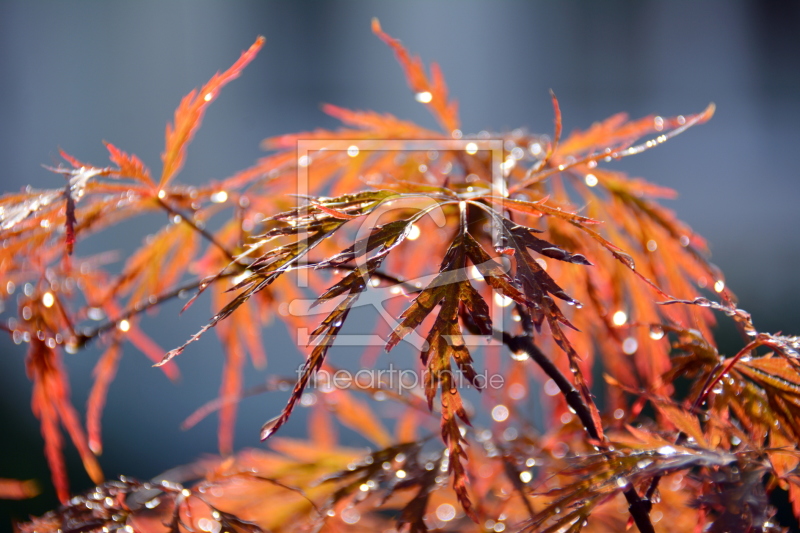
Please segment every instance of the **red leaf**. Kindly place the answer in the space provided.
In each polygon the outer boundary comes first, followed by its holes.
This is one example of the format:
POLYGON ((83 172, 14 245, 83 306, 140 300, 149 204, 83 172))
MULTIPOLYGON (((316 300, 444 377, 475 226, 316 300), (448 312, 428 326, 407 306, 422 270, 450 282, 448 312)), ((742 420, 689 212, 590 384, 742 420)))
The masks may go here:
POLYGON ((199 128, 207 106, 215 99, 220 89, 229 82, 238 77, 246 65, 252 61, 265 42, 265 37, 259 36, 251 47, 225 72, 215 74, 211 79, 200 91, 194 90, 184 97, 175 112, 174 123, 167 125, 165 150, 162 155, 163 167, 159 188, 163 189, 166 185, 181 169, 185 155, 186 147, 191 140, 195 131, 199 128))
POLYGON ((21 480, 8 479, 0 478, 0 499, 13 500, 18 500, 30 498, 39 494, 40 490, 37 483, 33 480, 19 481, 21 480))
POLYGON ((108 142, 104 142, 110 154, 110 160, 119 167, 119 176, 133 178, 147 185, 154 185, 149 169, 144 164, 137 156, 128 154, 108 142))
POLYGON ((62 441, 59 423, 67 430, 80 455, 87 473, 95 483, 101 483, 104 477, 97 460, 89 448, 86 437, 79 422, 79 418, 69 399, 69 391, 65 373, 57 351, 48 347, 45 342, 34 337, 31 341, 26 364, 28 375, 33 382, 32 410, 40 420, 42 434, 45 441, 45 451, 59 499, 65 503, 69 497, 69 487, 62 449, 62 441))
POLYGON ((115 376, 122 352, 119 344, 115 341, 99 359, 94 370, 95 380, 87 404, 87 430, 89 441, 89 446, 94 453, 99 455, 102 451, 101 426, 101 418, 109 387, 115 376))
POLYGON ((392 48, 405 72, 408 83, 411 88, 418 96, 425 95, 418 100, 429 105, 434 116, 445 129, 449 133, 459 128, 459 122, 456 101, 448 101, 447 88, 438 66, 434 62, 431 66, 431 81, 426 74, 422 62, 419 57, 412 57, 399 41, 384 33, 377 18, 372 19, 372 30, 379 38, 392 48))
POLYGON ((60 149, 59 152, 62 158, 66 160, 71 165, 75 168, 86 167, 90 167, 91 165, 82 162, 72 156, 64 151, 65 150, 60 149))

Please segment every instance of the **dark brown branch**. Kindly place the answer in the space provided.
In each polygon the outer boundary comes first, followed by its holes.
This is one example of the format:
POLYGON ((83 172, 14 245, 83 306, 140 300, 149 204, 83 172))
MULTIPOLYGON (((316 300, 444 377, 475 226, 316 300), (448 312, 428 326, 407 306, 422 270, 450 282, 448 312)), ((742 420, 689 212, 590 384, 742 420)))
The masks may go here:
MULTIPOLYGON (((107 322, 78 335, 77 336, 78 340, 77 347, 81 348, 104 332, 112 330, 118 326, 121 321, 138 315, 169 300, 179 297, 182 293, 203 287, 203 286, 208 283, 207 278, 202 280, 192 282, 172 289, 158 295, 152 296, 146 300, 137 303, 122 313, 114 319, 107 322)), ((235 271, 216 276, 215 280, 227 278, 236 275, 235 271)))
POLYGON ((191 228, 202 236, 221 251, 231 263, 236 263, 237 261, 233 253, 224 246, 209 232, 204 228, 198 225, 189 217, 188 217, 171 206, 161 198, 158 198, 158 203, 169 213, 174 216, 179 216, 183 222, 187 223, 191 228))
MULTIPOLYGON (((547 376, 555 382, 568 404, 580 419, 589 436, 602 447, 599 430, 596 426, 590 410, 577 390, 570 381, 542 351, 535 345, 531 336, 526 334, 515 336, 503 331, 494 333, 512 352, 524 352, 544 371, 547 376)), ((656 533, 648 515, 652 504, 648 499, 642 499, 631 484, 623 493, 629 505, 629 511, 641 533, 656 533)))

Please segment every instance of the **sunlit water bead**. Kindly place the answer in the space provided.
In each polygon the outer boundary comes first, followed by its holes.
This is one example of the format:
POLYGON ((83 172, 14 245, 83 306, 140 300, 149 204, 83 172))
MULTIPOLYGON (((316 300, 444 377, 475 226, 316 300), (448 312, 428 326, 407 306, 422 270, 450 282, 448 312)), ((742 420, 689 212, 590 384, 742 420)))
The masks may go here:
POLYGON ((627 355, 631 355, 635 353, 638 349, 638 341, 633 337, 627 337, 622 344, 622 351, 627 355))
POLYGON ((513 301, 512 299, 504 295, 499 293, 494 293, 494 300, 497 305, 501 307, 508 307, 513 301))
POLYGON ((197 527, 202 531, 210 533, 219 533, 221 529, 221 525, 218 521, 210 519, 203 517, 205 518, 200 518, 197 522, 197 527))
POLYGON ((353 507, 349 507, 341 511, 340 517, 342 521, 349 525, 355 524, 360 521, 361 516, 358 510, 353 507))
POLYGON ((594 175, 594 174, 590 173, 585 176, 584 180, 587 186, 591 187, 595 187, 599 182, 598 178, 594 175))
POLYGON ((616 326, 621 326, 627 322, 628 318, 626 311, 618 310, 612 316, 612 323, 616 326))
POLYGON ((514 351, 510 352, 510 356, 513 360, 518 361, 527 361, 530 357, 528 353, 523 350, 518 350, 520 351, 514 351))
POLYGON ((659 340, 663 338, 665 334, 664 328, 659 325, 653 325, 650 327, 649 334, 650 338, 654 340, 659 340))
POLYGON ((545 394, 552 397, 557 395, 561 392, 558 386, 553 379, 549 379, 544 383, 544 388, 545 394))
POLYGON ((502 404, 498 404, 491 410, 491 415, 494 420, 498 422, 502 422, 508 419, 509 415, 509 411, 507 407, 502 404))
POLYGON ((556 442, 553 446, 550 452, 553 457, 557 459, 564 458, 569 452, 569 447, 566 443, 562 442, 556 442))
POLYGON ((210 197, 211 202, 216 203, 225 203, 228 199, 228 194, 225 190, 221 190, 213 193, 210 197))
POLYGON ((408 227, 406 239, 413 241, 418 239, 421 235, 421 231, 418 225, 412 224, 408 227))
POLYGON ((49 308, 53 306, 55 302, 55 298, 53 293, 49 291, 45 292, 42 296, 42 304, 47 308, 49 308))
POLYGON ((525 386, 519 383, 514 383, 509 386, 508 392, 509 390, 509 397, 514 400, 521 400, 526 396, 527 392, 525 386))
POLYGON ((525 152, 521 147, 517 146, 515 146, 511 151, 511 157, 516 160, 520 160, 524 158, 525 156, 525 152))
POLYGON ((448 503, 445 503, 438 506, 435 513, 438 519, 444 522, 448 522, 453 520, 456 516, 456 510, 454 506, 448 503))
POLYGON ((715 282, 714 287, 714 291, 718 293, 722 292, 725 287, 725 281, 720 279, 715 282))
POLYGON ((431 102, 433 98, 432 92, 427 91, 422 91, 415 94, 415 101, 426 104, 431 102))

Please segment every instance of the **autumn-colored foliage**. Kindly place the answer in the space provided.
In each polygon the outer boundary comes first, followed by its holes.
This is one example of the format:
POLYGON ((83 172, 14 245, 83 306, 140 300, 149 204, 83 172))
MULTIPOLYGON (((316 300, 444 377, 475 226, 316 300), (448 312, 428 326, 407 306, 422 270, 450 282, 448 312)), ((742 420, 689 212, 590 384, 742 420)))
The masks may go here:
MULTIPOLYGON (((28 345, 27 370, 33 385, 32 410, 40 422, 47 458, 62 507, 19 527, 23 531, 249 531, 363 530, 590 531, 776 531, 769 494, 778 488, 788 491, 796 516, 800 516, 800 368, 797 338, 758 332, 708 258, 705 242, 657 201, 673 191, 607 168, 605 163, 652 149, 713 115, 713 105, 695 116, 629 118, 621 114, 565 136, 555 95, 553 137, 521 131, 474 137, 459 130, 458 109, 436 64, 429 69, 373 21, 373 32, 394 51, 419 102, 428 107, 442 129, 436 132, 386 114, 324 106, 345 127, 281 136, 263 142, 272 154, 232 177, 200 187, 182 186, 177 177, 206 108, 257 54, 265 39, 259 38, 230 69, 184 97, 167 129, 161 177, 156 180, 142 161, 107 142, 111 166, 96 166, 62 153, 67 164, 51 169, 66 179, 64 187, 7 194, 0 199, 0 274, 9 293, 19 286, 18 313, 3 326, 16 342, 28 345), (219 397, 186 419, 187 426, 218 410, 220 458, 196 462, 155 480, 105 479, 100 467, 102 409, 119 362, 132 345, 175 379, 181 355, 191 357, 192 343, 212 328, 222 341, 225 363, 219 397), (267 450, 234 452, 233 433, 237 403, 244 395, 242 375, 248 356, 257 367, 267 361, 260 328, 273 316, 310 331, 305 362, 297 380, 276 376, 262 390, 292 388, 285 406, 265 405, 267 450), (383 375, 372 382, 321 382, 319 375, 337 375, 336 358, 329 356, 354 308, 372 304, 385 322, 375 327, 387 352, 406 340, 419 352, 419 387, 398 387, 383 375), (120 276, 106 272, 102 258, 81 256, 82 238, 149 211, 167 213, 170 221, 128 257, 120 276), (208 291, 214 316, 180 347, 163 351, 138 325, 140 315, 170 300, 189 296, 187 307, 208 291), (71 402, 61 356, 91 343, 103 344, 84 418, 71 402), (97 488, 72 498, 63 460, 64 432, 77 450, 97 488), (716 316, 735 321, 742 334, 742 349, 734 355, 718 353, 711 336, 716 316), (279 430, 300 404, 311 409, 308 441, 283 438, 279 430), (367 452, 336 441, 336 423, 359 432, 375 446, 367 452), (536 422, 524 397, 543 405, 547 420, 536 422), (205 225, 218 212, 228 216, 218 228, 205 225), (464 396, 467 389, 481 390, 480 406, 464 396), (503 382, 486 381, 485 369, 503 382)), ((31 483, 0 480, 0 498, 31 497, 37 490, 31 483)), ((374 343, 363 349, 365 364, 377 365, 374 343)))

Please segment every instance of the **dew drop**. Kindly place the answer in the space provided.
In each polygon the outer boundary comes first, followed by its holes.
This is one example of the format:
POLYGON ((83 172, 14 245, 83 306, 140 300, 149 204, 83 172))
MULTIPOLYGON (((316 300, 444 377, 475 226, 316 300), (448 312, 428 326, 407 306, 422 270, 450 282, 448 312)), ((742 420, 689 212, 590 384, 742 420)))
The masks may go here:
POLYGON ((650 327, 649 337, 654 340, 659 340, 664 337, 665 333, 662 327, 657 325, 654 325, 650 327))
POLYGON ((261 431, 260 437, 262 441, 268 439, 278 428, 281 422, 282 415, 278 415, 263 425, 261 431))
POLYGON ((559 394, 560 390, 557 384, 552 379, 548 379, 545 383, 544 387, 545 393, 549 396, 555 396, 559 394))
POLYGON ((429 103, 431 102, 433 97, 432 95, 433 94, 428 91, 422 91, 424 92, 419 92, 415 94, 415 98, 417 102, 424 103, 429 103))
POLYGON ((345 509, 341 513, 341 518, 344 523, 351 525, 357 523, 361 517, 360 513, 354 508, 350 507, 345 509))
POLYGON ((210 196, 210 200, 214 203, 224 203, 228 198, 228 194, 225 190, 221 190, 214 193, 210 196))
POLYGON ((49 291, 44 293, 42 297, 42 301, 43 305, 47 308, 49 308, 53 306, 55 302, 55 298, 52 292, 49 291))
POLYGON ((526 361, 531 358, 530 357, 526 351, 522 350, 521 350, 517 352, 511 352, 511 358, 515 361, 526 361))
POLYGON ((638 341, 633 337, 628 337, 623 341, 622 348, 623 353, 627 355, 631 355, 635 353, 638 349, 638 341))
POLYGON ((513 301, 512 299, 504 295, 499 293, 494 293, 494 299, 496 304, 501 307, 508 307, 513 301))
POLYGON ((491 415, 494 420, 498 422, 504 421, 508 418, 509 414, 508 408, 505 405, 499 404, 492 409, 491 415))

